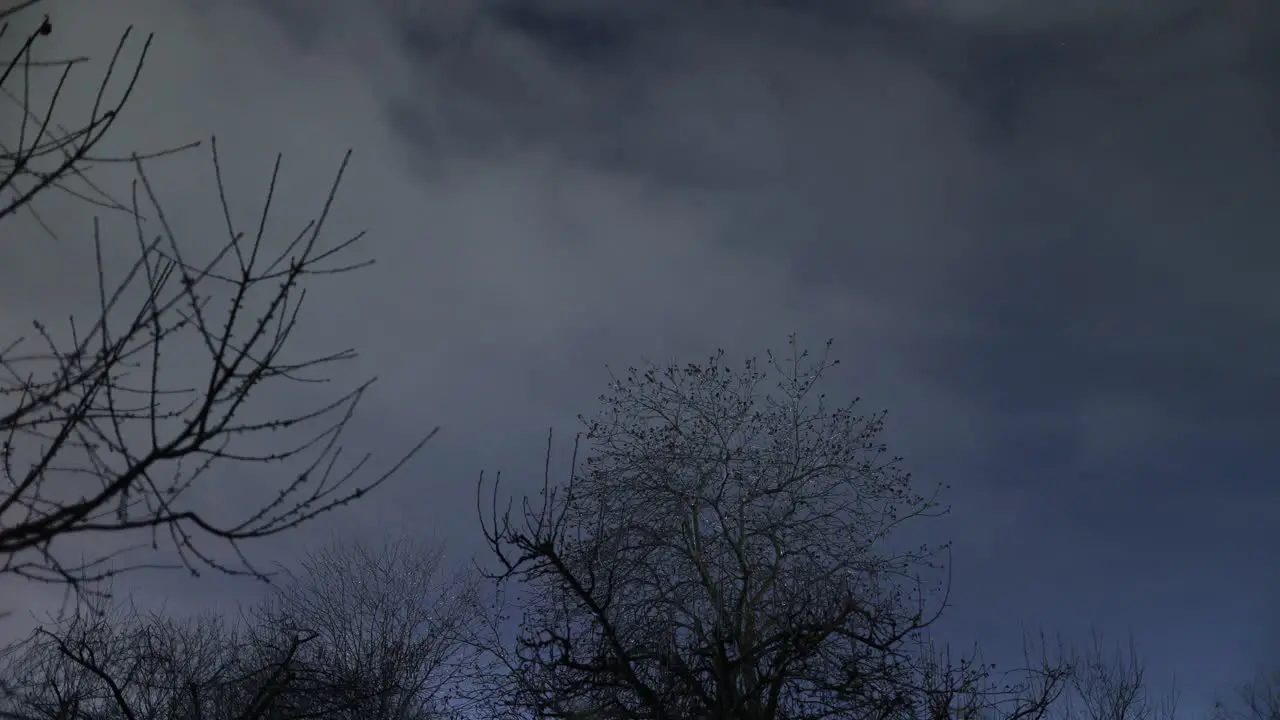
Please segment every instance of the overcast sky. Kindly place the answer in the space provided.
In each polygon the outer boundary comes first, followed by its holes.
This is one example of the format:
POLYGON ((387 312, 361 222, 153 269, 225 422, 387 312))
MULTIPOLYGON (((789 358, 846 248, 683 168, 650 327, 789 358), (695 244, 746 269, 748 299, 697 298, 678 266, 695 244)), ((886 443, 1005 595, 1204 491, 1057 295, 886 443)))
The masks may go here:
MULTIPOLYGON (((331 224, 335 234, 366 228, 376 267, 317 287, 302 347, 362 351, 342 381, 380 376, 349 441, 388 460, 437 423, 444 431, 391 487, 269 549, 278 561, 335 533, 412 532, 443 539, 460 560, 478 546, 472 495, 478 471, 503 469, 515 490, 538 479, 547 426, 567 437, 608 381, 604 366, 780 348, 792 330, 813 347, 832 336, 843 362, 832 389, 889 410, 889 439, 922 484, 951 483, 953 514, 923 530, 929 538, 955 541, 955 585, 947 632, 1007 654, 1026 627, 1080 638, 1093 627, 1118 640, 1131 630, 1159 682, 1176 674, 1189 706, 1264 663, 1280 663, 1277 440, 1280 393, 1280 15, 1263 0, 1072 0, 940 0, 679 2, 438 0, 49 0, 55 28, 45 52, 93 57, 65 102, 68 114, 87 107, 98 75, 125 25, 157 34, 139 89, 108 144, 113 151, 152 150, 217 134, 234 206, 249 225, 278 151, 285 154, 279 228, 315 214, 346 147, 356 152, 331 224)), ((0 311, 6 331, 81 307, 93 296, 67 279, 88 268, 91 211, 80 203, 51 199, 57 243, 14 220, 0 252, 0 311)), ((213 247, 221 221, 206 153, 154 164, 167 209, 190 247, 213 247)), ((131 581, 141 597, 188 609, 254 595, 253 583, 167 574, 131 581)))

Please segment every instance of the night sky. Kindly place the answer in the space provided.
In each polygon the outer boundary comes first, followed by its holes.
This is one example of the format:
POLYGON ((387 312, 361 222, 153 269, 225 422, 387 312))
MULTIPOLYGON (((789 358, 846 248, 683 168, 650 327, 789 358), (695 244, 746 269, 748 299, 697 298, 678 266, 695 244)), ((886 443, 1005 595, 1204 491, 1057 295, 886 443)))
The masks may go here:
MULTIPOLYGON (((234 209, 253 223, 277 150, 285 157, 275 225, 284 237, 317 212, 346 147, 356 154, 332 218, 333 235, 367 228, 374 268, 315 286, 300 349, 362 351, 337 379, 347 387, 372 374, 380 378, 357 418, 348 445, 389 461, 437 423, 443 432, 391 485, 354 507, 254 552, 280 563, 331 537, 405 532, 445 541, 459 563, 479 547, 473 492, 480 470, 501 470, 513 491, 540 483, 544 435, 554 425, 566 458, 577 412, 590 413, 612 366, 782 349, 790 331, 814 348, 831 336, 843 361, 828 390, 889 410, 887 438, 923 487, 950 483, 951 515, 913 529, 922 539, 954 541, 954 602, 941 631, 1000 660, 1018 648, 1023 630, 1137 641, 1158 686, 1176 676, 1188 713, 1198 714, 1210 694, 1280 661, 1280 523, 1280 412, 1280 5, 1259 0, 1096 0, 636 1, 50 0, 55 30, 43 52, 93 57, 63 101, 69 117, 87 108, 104 64, 126 24, 156 35, 148 68, 109 145, 112 152, 147 151, 217 135, 234 209)), ((28 217, 6 223, 0 265, 0 327, 7 337, 37 317, 92 311, 90 208, 71 197, 47 197, 41 209, 60 239, 41 237, 28 217)), ((152 174, 185 246, 214 248, 222 224, 206 150, 154 163, 152 174)), ((120 587, 174 612, 231 605, 261 592, 254 582, 147 572, 120 587)), ((205 490, 211 508, 250 502, 251 472, 205 490)), ((51 591, 6 582, 6 595, 36 609, 51 591)), ((131 223, 104 217, 104 233, 120 235, 119 263, 133 246, 131 223)), ((263 409, 303 406, 311 389, 263 398, 263 409)), ((103 166, 102 182, 127 190, 128 168, 103 166)))

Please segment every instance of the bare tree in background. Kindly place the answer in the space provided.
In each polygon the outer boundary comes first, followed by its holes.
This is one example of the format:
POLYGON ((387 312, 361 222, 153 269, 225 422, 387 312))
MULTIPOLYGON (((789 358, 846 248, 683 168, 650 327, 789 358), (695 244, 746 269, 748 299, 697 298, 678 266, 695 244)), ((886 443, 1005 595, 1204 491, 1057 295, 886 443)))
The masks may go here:
MULTIPOLYGON (((885 416, 856 414, 853 405, 832 408, 815 388, 836 360, 808 357, 791 338, 791 356, 731 369, 719 353, 706 364, 632 369, 602 396, 603 410, 586 428, 592 454, 564 487, 544 486, 542 503, 525 502, 521 519, 498 509, 496 483, 490 520, 480 513, 491 549, 502 567, 492 576, 519 586, 521 626, 513 645, 500 660, 510 673, 492 677, 488 695, 504 700, 506 712, 552 718, 796 720, 818 718, 937 719, 923 675, 937 663, 914 650, 946 602, 936 551, 895 542, 894 531, 910 520, 938 515, 935 499, 919 494, 879 438, 885 416)), ((1049 668, 1047 688, 1001 716, 1031 719, 1041 714, 1061 685, 1065 670, 1049 668)), ((946 682, 970 690, 990 687, 985 669, 960 664, 946 668, 946 682)), ((990 692, 983 695, 984 711, 997 712, 990 692)))
POLYGON ((475 572, 446 573, 443 551, 402 538, 377 546, 340 542, 306 556, 299 573, 272 587, 268 596, 234 622, 215 615, 178 619, 117 605, 107 612, 78 614, 36 632, 4 655, 0 670, 11 686, 0 697, 0 718, 28 720, 431 720, 459 716, 449 693, 471 658, 470 641, 477 620, 475 572))
POLYGON ((180 621, 154 613, 143 614, 118 605, 107 612, 75 615, 51 627, 38 629, 28 640, 9 649, 0 668, 11 685, 0 699, 0 717, 15 720, 262 720, 281 717, 280 706, 296 686, 294 663, 297 652, 310 638, 296 635, 275 647, 266 647, 215 615, 180 621))
POLYGON ((976 646, 968 655, 957 656, 946 646, 939 647, 927 638, 918 638, 916 655, 918 668, 914 702, 909 716, 926 720, 1043 720, 1051 716, 1068 690, 1075 669, 1061 647, 1052 648, 1042 633, 1038 638, 1023 637, 1023 665, 997 672, 995 666, 985 662, 976 646))
POLYGON ((300 648, 294 665, 301 691, 289 695, 289 706, 296 715, 322 716, 334 720, 424 720, 446 716, 454 709, 451 694, 463 670, 475 664, 471 643, 477 625, 477 577, 471 568, 452 572, 446 567, 444 550, 403 537, 375 545, 340 541, 305 556, 298 574, 272 588, 270 599, 253 615, 254 633, 279 642, 299 635, 313 638, 300 648))
POLYGON ((1162 697, 1156 695, 1147 678, 1145 668, 1132 637, 1125 646, 1118 645, 1108 651, 1100 635, 1094 633, 1090 647, 1074 657, 1070 691, 1062 707, 1064 720, 1174 720, 1177 712, 1177 691, 1173 687, 1162 697))
POLYGON ((151 564, 261 575, 242 552, 242 543, 284 532, 355 499, 383 482, 427 441, 434 430, 387 471, 363 474, 366 458, 340 459, 339 440, 368 382, 292 416, 250 417, 245 403, 267 386, 323 382, 322 371, 354 356, 352 351, 296 358, 289 342, 298 322, 307 283, 369 264, 345 258, 362 236, 325 243, 321 233, 347 161, 345 157, 318 217, 273 249, 265 230, 280 166, 277 157, 260 216, 248 234, 237 227, 225 197, 216 142, 210 146, 225 222, 223 240, 197 240, 199 247, 221 246, 211 259, 195 262, 184 253, 145 170, 147 162, 164 153, 115 159, 93 155, 133 91, 151 40, 144 41, 124 92, 114 101, 105 98, 109 78, 118 71, 131 33, 125 32, 100 84, 92 111, 69 129, 53 117, 68 79, 86 59, 41 61, 32 53, 55 28, 33 12, 40 3, 27 2, 0 14, 6 41, 28 28, 0 78, 4 101, 19 107, 21 120, 0 139, 0 264, 8 244, 36 241, 4 231, 15 214, 25 212, 48 230, 39 212, 39 197, 56 193, 82 199, 88 208, 132 217, 137 237, 110 246, 113 257, 133 247, 138 258, 121 278, 107 278, 96 218, 91 245, 65 244, 65 253, 95 252, 98 270, 97 304, 87 316, 52 325, 35 320, 29 335, 0 343, 0 573, 90 592, 116 573, 147 564, 134 555, 173 548, 173 561, 151 564), (193 487, 212 482, 205 494, 236 499, 244 493, 235 481, 252 482, 260 493, 265 473, 231 469, 237 463, 280 465, 285 460, 298 464, 268 471, 280 481, 259 507, 245 507, 233 517, 215 516, 194 499, 193 487), (131 197, 123 202, 102 191, 90 177, 95 166, 123 160, 138 170, 131 197), (31 96, 33 74, 60 73, 53 96, 41 104, 31 96), (209 542, 225 543, 239 559, 228 564, 209 549, 209 542), (204 353, 202 358, 174 355, 174 346, 185 343, 204 353), (203 373, 194 387, 171 379, 173 374, 203 373), (82 538, 72 558, 67 541, 82 538))
POLYGON ((1280 670, 1270 672, 1260 672, 1252 679, 1236 688, 1229 698, 1219 699, 1215 704, 1212 720, 1280 720, 1280 670))

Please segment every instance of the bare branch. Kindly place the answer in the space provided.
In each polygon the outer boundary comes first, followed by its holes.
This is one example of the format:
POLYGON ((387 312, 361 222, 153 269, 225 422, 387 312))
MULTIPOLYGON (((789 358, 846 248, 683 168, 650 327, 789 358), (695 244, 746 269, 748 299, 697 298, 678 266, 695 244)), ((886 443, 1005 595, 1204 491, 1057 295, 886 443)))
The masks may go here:
MULTIPOLYGON (((119 278, 110 278, 97 217, 92 224, 97 276, 97 307, 59 327, 34 320, 31 335, 0 344, 0 573, 40 582, 65 583, 85 594, 116 574, 141 567, 169 566, 266 577, 245 555, 244 543, 285 532, 363 496, 390 478, 434 436, 434 429, 386 469, 367 471, 368 456, 343 460, 340 440, 371 380, 296 412, 255 417, 250 401, 294 383, 313 387, 355 354, 351 349, 299 357, 294 343, 308 284, 369 265, 369 261, 347 258, 363 235, 327 242, 323 232, 351 152, 344 157, 316 219, 274 247, 266 231, 282 163, 277 157, 253 236, 238 231, 225 194, 218 142, 209 144, 225 225, 224 240, 194 240, 192 247, 217 247, 211 258, 192 258, 169 220, 146 164, 195 145, 121 158, 96 157, 91 152, 112 127, 136 86, 150 40, 144 42, 120 95, 110 101, 106 91, 131 37, 125 32, 100 81, 89 115, 70 131, 52 119, 69 76, 86 60, 40 61, 32 52, 53 29, 46 17, 38 22, 0 76, 0 90, 22 112, 16 140, 0 139, 0 223, 25 209, 42 225, 35 201, 54 189, 133 219, 137 257, 119 278), (138 174, 130 200, 121 202, 89 179, 95 164, 129 161, 138 174), (246 491, 233 483, 245 478, 270 489, 261 504, 231 516, 214 512, 197 496, 242 498, 246 491), (31 97, 33 72, 61 72, 51 98, 40 107, 31 97), (279 484, 232 465, 280 465, 288 461, 294 468, 270 471, 279 484), (147 563, 139 553, 177 555, 177 562, 147 563), (95 552, 72 563, 71 539, 95 552)), ((37 4, 28 2, 1 15, 6 21, 37 4)), ((71 257, 82 249, 70 245, 60 251, 71 257)), ((116 244, 108 253, 115 258, 127 250, 116 244)))

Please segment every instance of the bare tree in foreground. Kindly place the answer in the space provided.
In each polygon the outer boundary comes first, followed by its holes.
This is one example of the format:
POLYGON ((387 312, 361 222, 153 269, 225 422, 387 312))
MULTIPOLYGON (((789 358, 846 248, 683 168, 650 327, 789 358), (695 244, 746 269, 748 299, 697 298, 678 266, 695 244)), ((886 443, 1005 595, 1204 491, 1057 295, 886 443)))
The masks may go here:
MULTIPOLYGON (((83 59, 40 63, 31 52, 54 28, 38 19, 0 78, 6 98, 20 108, 22 120, 0 149, 0 231, 21 210, 43 225, 35 200, 47 193, 61 193, 134 219, 136 238, 105 248, 94 219, 92 247, 64 244, 64 253, 94 251, 98 269, 97 305, 90 315, 53 326, 36 320, 29 335, 0 342, 0 573, 87 590, 119 572, 146 564, 131 553, 174 549, 173 566, 260 575, 241 551, 242 543, 288 531, 377 487, 424 445, 434 431, 385 471, 364 474, 367 457, 343 461, 338 442, 368 382, 297 414, 257 417, 248 413, 247 402, 268 387, 324 382, 322 372, 354 356, 351 350, 298 358, 290 342, 303 308, 304 285, 369 264, 345 258, 362 236, 326 243, 321 235, 347 160, 343 161, 318 217, 272 249, 266 226, 281 162, 277 157, 260 216, 248 234, 237 226, 225 197, 216 142, 211 151, 226 228, 222 241, 196 240, 196 247, 220 247, 209 259, 191 260, 171 227, 139 155, 128 159, 138 171, 130 200, 119 203, 96 186, 88 174, 98 164, 119 161, 92 155, 133 89, 133 80, 115 104, 102 97, 129 35, 124 35, 102 82, 91 114, 70 131, 53 120, 53 111, 69 74, 83 59), (259 507, 245 507, 232 517, 214 516, 197 502, 192 491, 203 484, 205 497, 242 498, 247 481, 260 493, 268 472, 231 469, 236 464, 269 464, 279 484, 259 507), (61 72, 53 98, 41 109, 30 98, 32 73, 61 72), (121 278, 107 278, 103 254, 120 255, 132 244, 138 258, 121 278), (210 541, 230 546, 238 560, 229 564, 210 551, 210 541), (194 386, 172 378, 202 374, 194 386), (67 543, 80 537, 74 560, 67 543), (21 77, 21 90, 9 89, 21 77)), ((26 3, 3 15, 7 37, 13 37, 8 23, 37 3, 26 3)), ((0 243, 32 242, 4 231, 0 243)), ((146 53, 145 44, 132 76, 135 81, 146 53)))
POLYGON ((498 711, 543 718, 585 718, 787 720, 838 718, 941 720, 950 711, 937 700, 947 693, 980 700, 983 713, 1004 718, 1039 718, 1061 690, 1067 668, 1047 661, 1033 670, 1041 681, 996 689, 988 667, 969 662, 951 664, 920 650, 927 629, 945 605, 945 593, 932 604, 928 578, 939 578, 935 550, 897 543, 893 532, 908 521, 937 515, 937 502, 914 491, 909 478, 879 439, 884 414, 858 415, 852 405, 832 408, 815 388, 836 361, 802 352, 791 339, 791 356, 731 369, 718 354, 706 364, 632 369, 602 396, 603 410, 586 428, 591 454, 563 487, 545 486, 541 503, 525 502, 517 520, 497 508, 497 485, 485 533, 500 567, 493 577, 519 586, 521 623, 514 645, 499 654, 508 671, 488 693, 504 701, 498 711))

